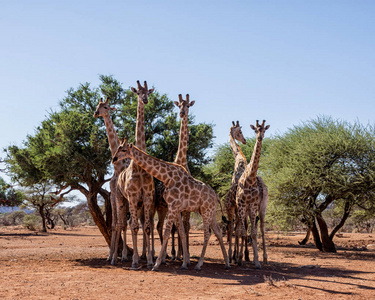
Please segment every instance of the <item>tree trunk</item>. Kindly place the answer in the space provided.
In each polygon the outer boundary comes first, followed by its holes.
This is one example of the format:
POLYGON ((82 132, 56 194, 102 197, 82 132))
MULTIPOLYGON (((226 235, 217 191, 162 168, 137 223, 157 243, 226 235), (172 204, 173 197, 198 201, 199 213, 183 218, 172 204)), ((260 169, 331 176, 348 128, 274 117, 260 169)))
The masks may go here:
POLYGON ((44 208, 43 206, 39 206, 39 213, 42 219, 42 232, 47 232, 46 219, 45 213, 44 212, 44 208))
POLYGON ((98 207, 97 200, 97 193, 91 192, 89 192, 86 196, 89 209, 95 223, 96 224, 108 245, 109 247, 110 245, 111 239, 111 235, 109 229, 111 227, 108 227, 99 206, 98 207))
MULTIPOLYGON (((112 230, 112 218, 110 200, 108 192, 101 188, 98 188, 96 193, 94 188, 90 188, 90 191, 78 185, 74 188, 83 193, 86 197, 89 209, 95 223, 101 233, 105 239, 106 242, 109 248, 110 247, 112 230), (97 196, 99 192, 105 200, 106 212, 106 216, 110 215, 110 217, 105 220, 100 208, 97 203, 97 196), (109 204, 110 208, 107 208, 109 204), (108 219, 110 221, 108 224, 108 219), (109 203, 108 205, 107 200, 109 203)), ((119 255, 123 244, 122 238, 120 236, 119 247, 119 255)), ((128 251, 132 256, 133 249, 127 246, 128 251)))
POLYGON ((317 214, 316 218, 318 222, 319 226, 321 239, 322 245, 322 251, 325 252, 336 252, 336 248, 328 233, 328 228, 326 223, 320 214, 317 214))
POLYGON ((68 226, 69 224, 67 218, 66 218, 62 215, 59 213, 58 214, 60 218, 63 222, 65 226, 68 226))
POLYGON ((309 240, 312 229, 310 226, 307 230, 305 238, 300 242, 300 241, 297 242, 301 245, 306 245, 306 244, 308 241, 309 240))
POLYGON ((318 250, 323 251, 323 248, 319 233, 315 220, 314 222, 313 220, 313 224, 311 228, 311 231, 313 235, 314 243, 317 249, 320 249, 318 250))
POLYGON ((340 222, 332 231, 329 237, 332 241, 334 236, 341 228, 342 228, 350 214, 351 208, 350 202, 348 199, 345 204, 344 213, 342 218, 340 222))
POLYGON ((110 198, 110 192, 102 188, 101 189, 99 193, 104 198, 105 202, 104 204, 105 208, 105 216, 106 226, 109 228, 111 228, 112 224, 112 208, 110 198))

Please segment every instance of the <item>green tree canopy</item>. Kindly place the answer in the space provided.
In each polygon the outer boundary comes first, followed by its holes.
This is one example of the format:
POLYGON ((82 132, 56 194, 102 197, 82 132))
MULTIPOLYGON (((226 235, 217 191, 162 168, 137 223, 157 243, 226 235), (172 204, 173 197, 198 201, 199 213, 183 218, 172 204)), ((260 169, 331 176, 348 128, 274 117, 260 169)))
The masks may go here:
POLYGON ((314 239, 317 247, 322 250, 329 251, 336 251, 332 240, 334 235, 343 225, 354 205, 366 206, 373 202, 375 189, 375 142, 374 127, 365 127, 358 123, 352 124, 323 116, 294 127, 285 133, 273 139, 268 152, 264 159, 266 167, 266 177, 270 192, 270 207, 269 211, 273 218, 286 221, 291 224, 297 219, 303 222, 313 229, 314 239), (326 224, 322 216, 322 212, 333 205, 341 205, 343 209, 342 220, 329 236, 326 224), (319 226, 320 236, 317 228, 316 221, 319 226))
POLYGON ((15 190, 13 187, 6 183, 4 179, 0 177, 0 206, 11 206, 9 207, 17 206, 21 204, 23 199, 23 194, 19 191, 15 190))

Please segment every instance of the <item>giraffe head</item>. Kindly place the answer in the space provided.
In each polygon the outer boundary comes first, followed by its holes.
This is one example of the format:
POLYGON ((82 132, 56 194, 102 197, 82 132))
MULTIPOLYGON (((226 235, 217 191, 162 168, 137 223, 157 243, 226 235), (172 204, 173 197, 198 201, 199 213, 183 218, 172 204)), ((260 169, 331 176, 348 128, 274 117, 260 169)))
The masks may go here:
POLYGON ((256 120, 256 126, 252 125, 249 126, 255 131, 257 140, 260 141, 262 141, 264 136, 265 131, 268 129, 269 129, 270 125, 265 126, 265 120, 263 120, 262 125, 261 123, 260 125, 258 120, 256 120))
POLYGON ((146 80, 145 82, 144 80, 144 86, 142 87, 138 79, 137 84, 137 89, 133 87, 131 87, 131 90, 135 93, 137 94, 139 100, 143 100, 141 101, 145 104, 149 103, 148 102, 148 98, 149 94, 153 93, 154 89, 148 89, 146 80))
POLYGON ((239 121, 236 122, 236 125, 234 121, 232 121, 232 125, 234 125, 230 128, 230 132, 234 139, 236 139, 238 141, 244 143, 242 144, 246 144, 246 141, 244 137, 242 132, 241 127, 239 124, 239 121))
POLYGON ((120 160, 126 159, 126 158, 130 157, 130 151, 129 151, 132 147, 133 145, 127 143, 127 139, 123 139, 120 144, 112 159, 112 163, 114 163, 120 160))
POLYGON ((103 103, 102 98, 99 100, 99 104, 98 104, 94 113, 94 117, 99 118, 97 117, 102 116, 109 115, 109 112, 117 109, 109 106, 108 101, 109 103, 109 99, 107 96, 107 98, 103 103))
POLYGON ((183 100, 182 96, 183 95, 179 94, 179 101, 174 101, 174 104, 178 107, 180 108, 180 117, 183 118, 186 116, 188 116, 189 111, 189 107, 193 106, 195 102, 194 100, 192 101, 189 100, 189 94, 186 94, 186 100, 183 100))

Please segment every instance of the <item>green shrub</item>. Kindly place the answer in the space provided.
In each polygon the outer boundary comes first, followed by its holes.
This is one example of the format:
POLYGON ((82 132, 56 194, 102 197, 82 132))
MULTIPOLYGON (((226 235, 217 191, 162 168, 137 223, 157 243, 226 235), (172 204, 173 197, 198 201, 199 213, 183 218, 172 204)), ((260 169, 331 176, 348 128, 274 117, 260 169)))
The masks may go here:
POLYGON ((32 214, 27 214, 23 219, 23 223, 22 225, 26 228, 33 231, 37 230, 37 228, 40 223, 40 217, 37 216, 32 214))

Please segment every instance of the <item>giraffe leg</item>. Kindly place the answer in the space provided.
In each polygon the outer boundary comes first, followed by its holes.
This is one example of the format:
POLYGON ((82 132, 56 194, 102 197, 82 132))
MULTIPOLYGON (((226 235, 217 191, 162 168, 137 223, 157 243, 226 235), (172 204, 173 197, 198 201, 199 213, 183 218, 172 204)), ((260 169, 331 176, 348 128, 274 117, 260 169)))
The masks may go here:
POLYGON ((137 236, 139 228, 138 220, 137 215, 137 201, 131 200, 133 199, 137 199, 137 197, 128 197, 131 199, 130 202, 131 223, 131 230, 133 246, 132 268, 133 269, 138 269, 139 259, 137 244, 137 236))
POLYGON ((108 256, 107 259, 108 262, 111 262, 114 255, 115 246, 116 236, 116 229, 115 224, 112 228, 111 238, 110 251, 108 256))
POLYGON ((181 259, 183 255, 182 242, 181 236, 178 232, 177 239, 177 243, 178 245, 177 250, 178 248, 177 252, 176 259, 177 260, 181 261, 181 259))
POLYGON ((229 258, 226 251, 224 244, 222 234, 219 225, 218 225, 216 220, 214 216, 212 223, 211 222, 211 227, 215 235, 219 241, 220 246, 222 251, 225 265, 225 269, 228 269, 229 267, 229 258))
MULTIPOLYGON (((190 222, 190 212, 185 212, 187 211, 183 212, 182 213, 182 222, 184 230, 186 237, 187 250, 189 251, 189 240, 190 222)), ((179 233, 178 238, 178 248, 176 260, 181 260, 182 254, 183 256, 183 249, 181 236, 179 233)), ((188 256, 190 259, 190 255, 188 251, 188 256)))
MULTIPOLYGON (((157 211, 158 217, 157 230, 159 237, 161 245, 162 243, 163 245, 163 232, 162 234, 163 227, 165 220, 167 211, 163 209, 158 209, 157 211)), ((163 256, 162 263, 165 264, 166 252, 163 256)))
POLYGON ((172 227, 171 231, 172 239, 172 244, 171 248, 172 246, 171 253, 171 259, 174 260, 176 259, 176 252, 175 248, 176 250, 175 243, 175 234, 177 229, 176 225, 173 224, 172 227))
POLYGON ((122 196, 122 200, 124 204, 123 207, 121 215, 122 220, 123 224, 122 223, 123 238, 123 245, 122 256, 121 261, 123 262, 128 260, 128 256, 127 239, 126 234, 127 236, 127 213, 129 209, 129 205, 127 200, 123 197, 122 196))
POLYGON ((190 265, 190 261, 189 244, 189 240, 190 222, 190 212, 183 212, 182 215, 183 224, 186 237, 187 251, 187 255, 189 259, 189 261, 188 265, 190 265))
POLYGON ((203 218, 204 234, 204 243, 202 249, 201 255, 196 266, 195 265, 195 270, 200 270, 202 265, 203 265, 204 259, 204 257, 208 243, 211 233, 210 231, 209 224, 208 220, 205 218, 203 218))
POLYGON ((245 243, 245 247, 244 251, 245 261, 249 262, 250 261, 249 254, 249 242, 247 230, 248 228, 248 220, 246 216, 245 221, 246 236, 245 243))
POLYGON ((244 248, 244 244, 246 237, 246 233, 247 231, 245 227, 245 216, 246 216, 244 208, 239 211, 239 221, 237 234, 238 236, 238 240, 241 236, 241 244, 239 248, 239 250, 237 254, 238 260, 237 258, 237 263, 240 267, 242 265, 242 261, 244 248))
MULTIPOLYGON (((124 222, 125 220, 126 223, 126 219, 124 220, 124 217, 126 214, 125 209, 126 211, 126 200, 119 191, 117 187, 117 185, 115 189, 113 192, 115 198, 116 206, 116 228, 114 236, 114 250, 111 262, 112 265, 115 265, 117 260, 118 252, 118 248, 122 230, 123 230, 124 226, 124 222)), ((126 246, 126 241, 127 240, 123 241, 123 246, 127 247, 126 246)), ((123 256, 121 259, 123 260, 123 256)))
POLYGON ((263 263, 267 264, 268 262, 268 258, 266 249, 265 232, 265 214, 261 212, 260 213, 259 215, 260 219, 260 227, 262 236, 263 250, 263 263))
POLYGON ((161 245, 163 242, 163 226, 165 221, 166 215, 165 213, 160 210, 157 211, 158 216, 157 231, 160 239, 161 245))
POLYGON ((117 181, 117 177, 115 176, 114 175, 110 181, 110 188, 111 190, 110 199, 112 210, 112 226, 111 241, 109 254, 107 258, 107 261, 112 261, 112 258, 114 254, 116 236, 115 231, 116 233, 117 219, 117 212, 116 197, 117 181))
POLYGON ((181 269, 187 269, 187 265, 190 264, 190 258, 188 255, 186 240, 186 236, 184 227, 183 226, 182 221, 181 214, 179 213, 176 218, 176 225, 178 229, 179 233, 179 235, 182 245, 183 251, 183 263, 181 267, 181 269))
POLYGON ((227 212, 228 219, 227 232, 227 240, 229 245, 228 254, 229 258, 229 262, 232 262, 232 242, 233 226, 233 222, 234 214, 233 209, 228 209, 227 212))
MULTIPOLYGON (((158 215, 158 220, 157 229, 159 236, 161 244, 163 244, 163 231, 162 233, 163 227, 167 213, 167 209, 162 208, 157 211, 158 215)), ((165 251, 164 255, 163 253, 162 264, 165 264, 165 260, 167 256, 167 251, 165 251)))
POLYGON ((239 226, 238 221, 236 221, 236 225, 234 230, 235 234, 235 241, 234 246, 233 259, 235 262, 236 264, 238 261, 239 245, 239 237, 240 235, 239 230, 239 226))
MULTIPOLYGON (((151 230, 151 251, 152 259, 154 259, 155 255, 155 241, 154 230, 151 230)), ((151 220, 151 228, 154 228, 154 221, 152 217, 151 220)))
POLYGON ((115 234, 115 238, 114 251, 111 262, 111 265, 116 265, 117 258, 118 254, 118 246, 121 234, 121 230, 119 224, 116 227, 115 234))
POLYGON ((152 219, 153 205, 153 191, 154 193, 153 189, 152 191, 148 192, 150 191, 145 192, 144 199, 144 208, 145 222, 144 231, 146 235, 146 239, 147 266, 151 269, 153 265, 153 256, 151 243, 152 241, 153 244, 153 238, 151 242, 152 231, 153 233, 153 229, 154 231, 152 219))
POLYGON ((157 271, 159 268, 162 261, 163 256, 166 250, 166 246, 167 246, 169 236, 171 232, 172 226, 175 219, 176 212, 172 211, 169 211, 163 237, 163 242, 159 255, 153 268, 152 269, 153 271, 157 271))
POLYGON ((257 230, 256 219, 257 211, 252 211, 250 214, 251 231, 251 235, 253 251, 253 261, 257 269, 261 269, 261 267, 258 256, 257 241, 257 230))
POLYGON ((147 242, 146 241, 145 224, 145 216, 144 207, 143 207, 141 212, 140 213, 140 219, 142 226, 142 252, 140 258, 142 259, 146 259, 147 242))

